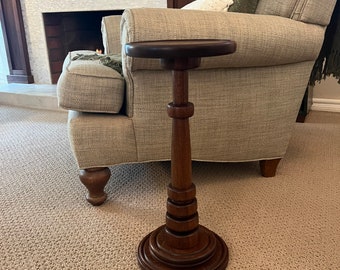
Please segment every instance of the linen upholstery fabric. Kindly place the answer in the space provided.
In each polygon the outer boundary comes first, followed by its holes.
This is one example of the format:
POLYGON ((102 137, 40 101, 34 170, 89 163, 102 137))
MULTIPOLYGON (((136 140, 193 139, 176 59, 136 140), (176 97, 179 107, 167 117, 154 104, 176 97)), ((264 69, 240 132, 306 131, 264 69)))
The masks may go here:
POLYGON ((257 14, 270 15, 280 16, 290 18, 295 6, 297 2, 302 1, 300 0, 276 0, 275 2, 272 0, 260 0, 257 7, 256 12, 257 14))
POLYGON ((131 119, 123 115, 96 114, 92 113, 84 113, 70 110, 68 120, 68 130, 71 147, 77 161, 79 168, 88 168, 98 166, 108 166, 113 164, 126 163, 137 161, 136 154, 136 146, 133 129, 133 125, 131 119))
MULTIPOLYGON (((190 119, 192 154, 192 160, 217 161, 248 161, 283 157, 287 148, 294 122, 286 119, 295 119, 306 85, 313 61, 279 67, 268 67, 226 70, 197 70, 190 72, 189 80, 190 92, 190 99, 195 105, 195 115, 190 119), (250 90, 247 86, 247 79, 253 82, 250 90), (235 99, 240 106, 235 106, 235 99), (221 92, 221 84, 225 85, 221 92), (213 99, 214 110, 211 109, 213 99), (286 76, 280 76, 283 71, 286 76), (273 92, 273 85, 277 86, 273 92), (272 115, 269 120, 268 114, 272 115)), ((71 112, 69 119, 69 130, 72 148, 75 154, 79 168, 86 168, 114 164, 134 162, 144 162, 160 160, 169 160, 171 151, 171 120, 165 112, 165 106, 171 99, 171 73, 161 70, 157 80, 153 80, 154 71, 136 71, 133 78, 137 81, 150 81, 151 84, 141 84, 135 85, 136 91, 134 98, 134 114, 133 118, 100 114, 91 114, 71 112)))
MULTIPOLYGON (((221 119, 212 124, 210 131, 200 136, 202 127, 207 125, 204 119, 197 117, 200 110, 204 109, 210 121, 217 115, 210 115, 214 110, 209 110, 209 106, 195 99, 195 90, 190 90, 190 98, 195 105, 195 116, 191 119, 192 137, 192 156, 195 160, 203 157, 208 160, 225 160, 232 161, 251 160, 282 157, 287 146, 287 138, 281 141, 283 129, 288 133, 295 120, 303 94, 305 90, 312 65, 320 50, 324 33, 324 27, 310 24, 304 24, 287 18, 246 14, 191 10, 153 9, 136 9, 124 11, 121 24, 122 34, 122 44, 144 40, 195 38, 228 38, 238 41, 237 53, 231 55, 207 58, 202 58, 201 75, 189 85, 189 89, 196 89, 204 84, 209 93, 200 92, 203 100, 211 98, 210 89, 218 89, 219 93, 213 103, 217 100, 229 100, 221 97, 222 93, 230 91, 229 87, 235 82, 240 90, 248 84, 251 90, 256 82, 249 74, 254 74, 254 70, 263 67, 269 73, 277 67, 282 70, 276 73, 272 80, 263 75, 265 88, 267 92, 258 92, 253 100, 249 95, 249 87, 244 100, 231 95, 230 100, 245 108, 256 108, 247 103, 247 98, 253 101, 268 96, 272 97, 264 104, 276 104, 272 109, 277 108, 276 94, 267 89, 276 89, 279 80, 288 87, 286 82, 294 78, 292 89, 301 98, 293 97, 287 93, 291 107, 285 109, 286 113, 280 115, 283 119, 266 122, 268 130, 280 130, 279 124, 283 124, 274 144, 277 152, 264 153, 257 146, 258 155, 250 154, 248 150, 242 154, 234 149, 232 154, 215 150, 226 146, 214 136, 219 132, 211 134, 211 130, 216 130, 221 126, 225 127, 221 119), (239 68, 248 76, 241 80, 228 77, 227 73, 239 68), (295 68, 297 64, 301 64, 304 71, 303 75, 294 76, 295 68), (209 138, 216 147, 207 146, 205 138, 209 138), (219 73, 222 68, 224 76, 219 76, 218 80, 212 79, 219 73), (200 125, 195 125, 195 117, 200 120, 200 125), (288 72, 284 67, 291 67, 294 71, 288 72), (197 152, 200 144, 204 150, 197 152), (153 23, 149 24, 151 16, 153 23), (293 114, 287 115, 288 110, 293 114), (277 145, 283 145, 282 149, 277 145)), ((159 136, 158 131, 168 129, 163 127, 165 123, 170 128, 170 121, 164 111, 164 107, 171 99, 171 81, 170 72, 160 71, 159 60, 131 58, 123 54, 123 68, 127 82, 127 92, 129 108, 133 119, 137 143, 139 160, 150 159, 155 155, 153 149, 157 148, 160 153, 165 152, 158 158, 165 159, 169 149, 170 133, 159 136)), ((250 149, 249 145, 259 145, 245 140, 241 143, 235 139, 253 134, 250 130, 242 130, 236 120, 228 128, 236 131, 234 135, 228 139, 228 145, 235 145, 239 149, 250 149)), ((222 106, 215 110, 220 117, 227 115, 232 119, 230 112, 222 111, 226 106, 222 106)), ((275 113, 267 111, 267 117, 254 118, 256 125, 262 126, 263 118, 267 119, 270 114, 275 115, 275 113)), ((263 148, 272 149, 263 141, 263 148)), ((243 119, 240 115, 235 113, 235 119, 243 119)), ((227 128, 219 134, 228 134, 227 128)), ((196 71, 190 71, 190 76, 194 76, 196 71)), ((262 133, 257 139, 269 134, 262 133)), ((240 107, 233 107, 239 113, 240 107)), ((280 95, 285 96, 284 89, 280 95)), ((268 138, 264 140, 269 142, 268 138)))
MULTIPOLYGON (((193 160, 218 161, 246 161, 282 157, 286 151, 294 121, 288 121, 296 118, 301 101, 313 62, 309 61, 291 65, 277 66, 271 67, 204 70, 197 69, 190 72, 189 81, 189 96, 195 107, 194 117, 190 118, 192 153, 193 160), (251 88, 247 87, 249 81, 253 82, 251 88), (272 119, 267 119, 270 113, 272 119), (235 102, 240 105, 235 107, 235 102)), ((169 72, 159 72, 157 81, 153 79, 155 72, 142 70, 134 72, 134 81, 149 80, 153 83, 135 85, 133 122, 136 136, 138 155, 138 161, 154 160, 156 158, 162 160, 170 158, 171 127, 171 120, 165 112, 165 106, 171 99, 171 77, 169 72)))
POLYGON ((107 54, 121 54, 120 35, 120 27, 121 15, 116 15, 114 16, 109 16, 103 17, 101 24, 101 30, 103 42, 104 49, 104 53, 107 54))
MULTIPOLYGON (((123 27, 126 27, 126 42, 143 40, 172 39, 187 39, 214 38, 221 39, 226 38, 237 41, 237 50, 234 54, 224 56, 203 58, 200 69, 216 68, 248 67, 257 66, 279 65, 314 60, 318 56, 322 42, 318 37, 324 34, 324 28, 317 25, 309 24, 303 25, 296 21, 287 18, 268 16, 258 16, 251 14, 231 13, 195 10, 153 9, 138 9, 138 17, 128 11, 124 14, 123 21, 123 27), (138 32, 133 31, 136 25, 145 25, 151 16, 155 22, 148 27, 140 28, 138 32), (129 21, 129 25, 124 25, 125 20, 129 21), (195 25, 191 22, 200 22, 195 25)), ((126 61, 126 68, 133 71, 141 69, 161 69, 160 64, 158 60, 138 58, 128 58, 126 61)))
MULTIPOLYGON (((145 103, 137 104, 144 109, 138 114, 141 118, 136 120, 122 115, 94 114, 84 113, 73 111, 69 111, 68 129, 71 147, 80 169, 95 167, 108 166, 115 164, 137 162, 141 162, 161 160, 170 160, 171 121, 166 115, 164 102, 163 107, 158 100, 154 105, 152 102, 159 97, 156 87, 150 94, 152 95, 148 101, 144 102, 146 95, 140 100, 145 103), (140 143, 137 148, 136 132, 139 133, 140 143), (155 107, 159 109, 155 112, 155 107)), ((150 79, 150 76, 146 76, 142 73, 143 79, 150 79)), ((161 82, 154 81, 158 86, 161 82)), ((169 83, 170 76, 164 76, 168 78, 169 83)), ((150 92, 145 89, 145 93, 150 92)), ((171 98, 171 92, 168 97, 171 98)))
POLYGON ((233 4, 233 0, 196 0, 182 7, 182 9, 201 10, 221 11, 228 11, 229 6, 232 4, 233 4))
POLYGON ((230 12, 249 13, 255 13, 259 0, 234 0, 233 3, 234 1, 233 5, 230 6, 228 10, 230 12))
POLYGON ((57 89, 58 91, 58 102, 60 106, 66 109, 71 109, 81 111, 109 113, 118 113, 123 105, 125 86, 124 78, 116 71, 99 63, 99 60, 71 60, 78 54, 93 54, 96 52, 90 51, 74 51, 69 53, 65 59, 63 67, 63 71, 58 81, 57 89))
MULTIPOLYGON (((230 162, 282 158, 285 154, 296 118, 308 81, 311 69, 320 50, 324 35, 325 26, 293 20, 289 18, 297 2, 280 1, 282 10, 290 10, 286 17, 269 15, 194 10, 155 9, 129 9, 124 12, 120 26, 122 49, 126 43, 146 40, 167 39, 191 39, 204 38, 231 39, 237 41, 237 52, 231 55, 203 58, 201 67, 189 71, 189 100, 195 104, 195 114, 190 119, 192 158, 196 160, 230 162)), ((108 166, 122 163, 166 160, 170 158, 171 121, 166 112, 166 106, 172 99, 172 84, 171 71, 161 69, 159 60, 127 57, 122 50, 123 73, 126 85, 124 108, 118 115, 109 114, 70 112, 69 133, 72 148, 80 168, 108 166)), ((109 51, 118 49, 109 47, 116 43, 107 42, 109 51)), ((109 18, 105 18, 106 23, 104 29, 109 28, 109 18)), ((107 32, 107 40, 111 40, 111 34, 107 32)))
POLYGON ((321 1, 311 0, 301 0, 296 4, 295 8, 291 17, 296 20, 304 22, 309 23, 319 24, 325 26, 329 24, 330 20, 336 1, 337 0, 325 0, 321 1))
POLYGON ((273 15, 286 17, 289 18, 307 23, 318 24, 324 26, 328 25, 333 10, 336 2, 336 0, 277 0, 274 5, 272 0, 260 0, 256 10, 257 15, 258 14, 273 15))

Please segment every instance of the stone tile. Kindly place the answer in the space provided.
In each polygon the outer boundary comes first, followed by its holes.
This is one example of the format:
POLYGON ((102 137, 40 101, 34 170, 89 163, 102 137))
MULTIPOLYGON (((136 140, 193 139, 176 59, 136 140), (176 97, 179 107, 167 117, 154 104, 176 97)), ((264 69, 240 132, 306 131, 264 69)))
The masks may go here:
POLYGON ((56 85, 50 85, 28 84, 5 84, 0 86, 0 104, 39 109, 54 110, 64 110, 58 107, 56 89, 56 85))

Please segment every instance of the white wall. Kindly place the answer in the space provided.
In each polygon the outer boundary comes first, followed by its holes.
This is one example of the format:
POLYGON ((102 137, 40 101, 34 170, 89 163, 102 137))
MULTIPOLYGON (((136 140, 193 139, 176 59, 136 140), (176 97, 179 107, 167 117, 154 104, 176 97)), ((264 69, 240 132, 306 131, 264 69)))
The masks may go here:
POLYGON ((340 85, 338 82, 338 80, 333 77, 327 77, 326 80, 322 80, 319 84, 319 82, 316 82, 316 84, 314 88, 314 93, 313 97, 316 98, 336 99, 340 99, 340 85))
POLYGON ((326 79, 321 81, 320 83, 318 82, 317 81, 313 90, 313 104, 311 109, 314 110, 325 111, 340 112, 340 85, 338 82, 338 80, 333 77, 327 77, 326 79))

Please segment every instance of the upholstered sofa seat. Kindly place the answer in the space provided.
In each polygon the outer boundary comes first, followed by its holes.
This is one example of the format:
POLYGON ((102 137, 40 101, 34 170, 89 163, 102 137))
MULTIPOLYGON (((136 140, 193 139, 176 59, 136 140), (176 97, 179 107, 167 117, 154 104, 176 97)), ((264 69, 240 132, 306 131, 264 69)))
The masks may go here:
POLYGON ((106 198, 104 188, 110 177, 110 166, 126 163, 170 160, 171 121, 166 112, 166 106, 172 99, 172 85, 171 72, 161 69, 159 60, 151 59, 131 58, 124 54, 125 43, 147 40, 198 39, 210 38, 235 40, 237 44, 237 51, 232 55, 204 58, 200 67, 189 72, 189 99, 195 106, 195 114, 190 119, 192 158, 199 161, 230 162, 260 161, 262 176, 274 176, 280 160, 284 157, 294 128, 295 122, 314 62, 317 57, 323 42, 324 34, 335 4, 336 0, 277 0, 259 0, 255 14, 194 10, 156 9, 145 8, 125 10, 121 18, 116 16, 103 17, 102 25, 105 54, 122 53, 123 77, 102 66, 84 61, 65 62, 64 70, 58 84, 59 105, 70 110, 68 123, 70 143, 80 171, 80 179, 89 190, 88 199, 92 204, 102 204, 106 198))

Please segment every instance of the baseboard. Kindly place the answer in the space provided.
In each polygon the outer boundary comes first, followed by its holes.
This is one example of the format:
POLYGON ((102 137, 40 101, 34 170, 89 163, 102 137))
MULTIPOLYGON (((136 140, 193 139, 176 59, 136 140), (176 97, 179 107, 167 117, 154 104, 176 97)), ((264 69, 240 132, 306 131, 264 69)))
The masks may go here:
POLYGON ((340 112, 340 99, 331 99, 317 98, 313 98, 313 102, 311 108, 311 110, 317 111, 336 112, 340 112))

